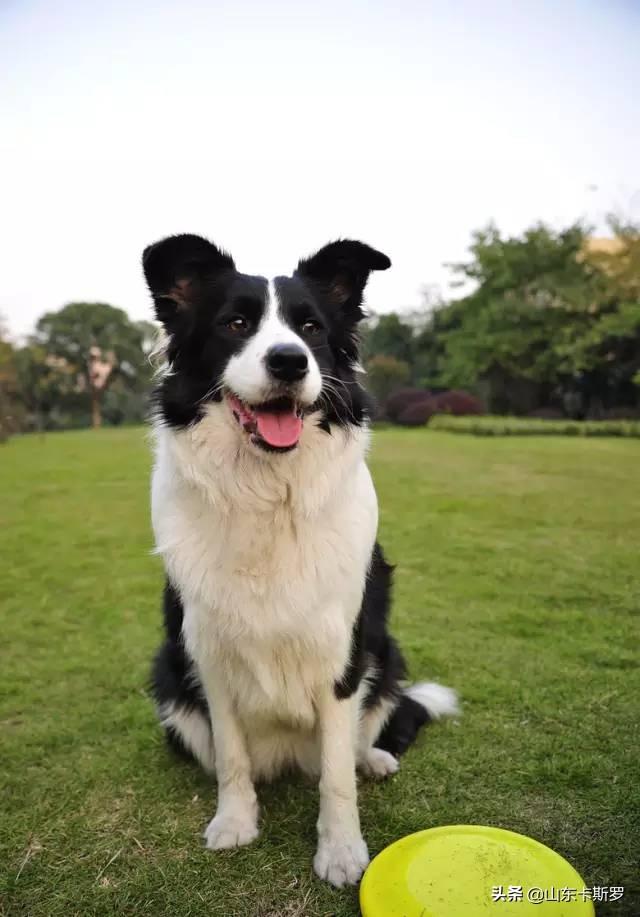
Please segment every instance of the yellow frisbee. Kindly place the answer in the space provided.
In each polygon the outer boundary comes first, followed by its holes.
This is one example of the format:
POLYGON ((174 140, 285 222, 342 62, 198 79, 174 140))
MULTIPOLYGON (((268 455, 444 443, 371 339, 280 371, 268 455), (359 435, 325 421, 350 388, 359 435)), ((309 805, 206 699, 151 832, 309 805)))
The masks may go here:
POLYGON ((529 837, 495 827, 468 825, 455 825, 429 829, 402 838, 383 850, 370 864, 361 882, 360 903, 363 917, 534 917, 594 917, 595 910, 585 891, 585 883, 576 870, 556 852, 529 837))

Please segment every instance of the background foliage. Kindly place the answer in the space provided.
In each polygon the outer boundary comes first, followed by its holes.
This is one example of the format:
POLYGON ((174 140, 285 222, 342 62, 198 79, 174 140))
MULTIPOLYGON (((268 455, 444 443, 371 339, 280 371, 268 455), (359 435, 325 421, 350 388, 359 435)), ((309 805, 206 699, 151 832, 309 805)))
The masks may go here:
POLYGON ((145 418, 146 398, 151 378, 151 368, 147 357, 155 334, 155 326, 148 322, 133 322, 123 310, 104 303, 70 303, 58 311, 44 314, 38 322, 34 334, 21 347, 12 343, 5 329, 0 328, 0 429, 5 435, 18 430, 50 430, 106 424, 138 423, 145 418))
POLYGON ((437 302, 416 319, 390 313, 373 319, 366 331, 365 352, 367 368, 373 369, 373 392, 384 400, 401 384, 437 393, 443 389, 466 389, 482 398, 493 413, 524 414, 550 407, 566 416, 600 418, 615 410, 632 416, 639 408, 640 356, 640 235, 638 227, 611 219, 611 240, 591 240, 586 228, 577 223, 557 232, 539 223, 518 237, 504 237, 493 224, 473 234, 470 261, 449 265, 457 282, 466 291, 459 299, 437 302))

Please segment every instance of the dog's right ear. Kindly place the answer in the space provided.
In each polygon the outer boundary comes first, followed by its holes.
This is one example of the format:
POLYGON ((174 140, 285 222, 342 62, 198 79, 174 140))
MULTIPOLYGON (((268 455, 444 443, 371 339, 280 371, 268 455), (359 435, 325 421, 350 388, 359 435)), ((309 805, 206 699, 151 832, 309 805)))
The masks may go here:
POLYGON ((196 305, 204 284, 213 279, 221 272, 234 269, 235 265, 231 257, 204 238, 189 233, 168 237, 149 246, 143 251, 142 262, 146 281, 153 296, 157 318, 164 324, 168 331, 172 331, 196 305))

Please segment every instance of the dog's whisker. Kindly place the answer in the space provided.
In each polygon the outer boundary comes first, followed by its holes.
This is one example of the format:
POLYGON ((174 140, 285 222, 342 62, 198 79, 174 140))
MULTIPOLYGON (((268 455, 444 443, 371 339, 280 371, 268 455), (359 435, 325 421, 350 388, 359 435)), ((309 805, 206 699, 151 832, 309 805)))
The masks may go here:
POLYGON ((322 378, 328 381, 339 383, 341 385, 345 388, 348 388, 348 384, 344 380, 330 374, 322 370, 321 374, 322 378))
POLYGON ((224 388, 223 383, 219 382, 212 386, 197 402, 199 404, 212 397, 224 388))
MULTIPOLYGON (((326 388, 325 386, 327 392, 331 392, 335 396, 348 412, 351 417, 353 413, 351 407, 345 398, 331 383, 327 383, 326 388)), ((336 407, 334 402, 332 404, 334 411, 336 407)))

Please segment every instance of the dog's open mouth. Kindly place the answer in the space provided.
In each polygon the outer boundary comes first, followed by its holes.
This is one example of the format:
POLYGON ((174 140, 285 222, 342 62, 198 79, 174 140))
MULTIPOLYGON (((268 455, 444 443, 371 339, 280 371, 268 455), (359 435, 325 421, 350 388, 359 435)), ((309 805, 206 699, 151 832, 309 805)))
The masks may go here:
POLYGON ((303 410, 291 399, 284 397, 278 398, 252 407, 230 392, 227 397, 232 411, 237 421, 255 444, 272 451, 289 451, 297 445, 301 435, 303 424, 303 410))

